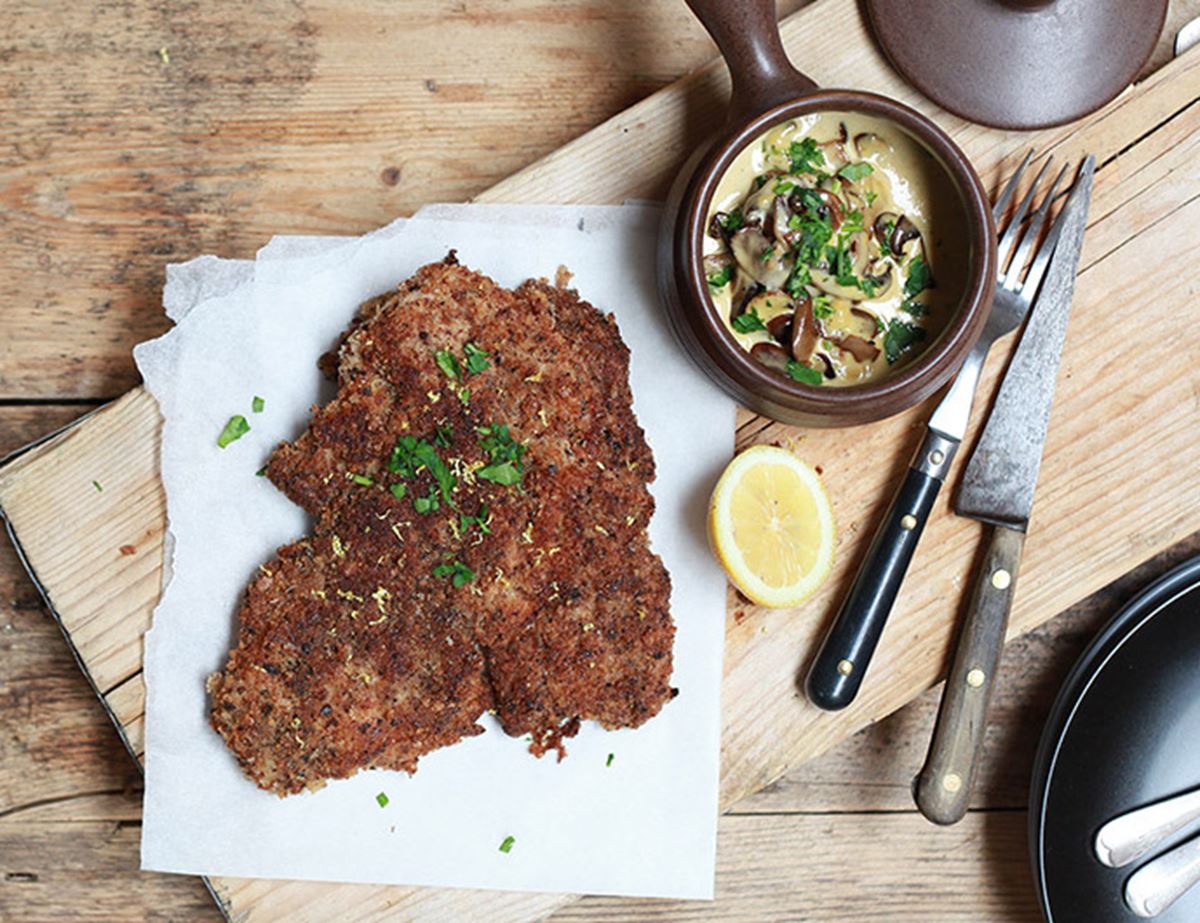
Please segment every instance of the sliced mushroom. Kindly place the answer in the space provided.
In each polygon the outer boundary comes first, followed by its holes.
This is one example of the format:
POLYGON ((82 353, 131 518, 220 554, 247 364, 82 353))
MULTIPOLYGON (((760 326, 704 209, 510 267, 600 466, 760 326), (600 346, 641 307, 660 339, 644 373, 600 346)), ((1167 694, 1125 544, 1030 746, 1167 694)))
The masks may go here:
POLYGON ((872 132, 865 132, 856 136, 854 140, 856 150, 859 157, 863 159, 875 155, 882 155, 893 152, 892 146, 880 136, 872 132))
POLYGON ((859 328, 863 337, 867 339, 871 339, 875 336, 879 329, 879 322, 874 314, 859 307, 851 307, 850 312, 859 324, 859 328))
POLYGON ((768 368, 785 374, 790 356, 784 348, 774 343, 756 343, 750 351, 751 357, 764 366, 768 368))
POLYGON ((893 266, 889 261, 882 259, 877 259, 870 262, 860 274, 863 279, 874 287, 874 293, 872 297, 884 297, 891 287, 894 277, 893 266))
POLYGON ((784 292, 760 289, 756 294, 746 301, 742 309, 743 312, 754 311, 761 320, 766 323, 780 317, 790 318, 793 312, 793 299, 784 292))
POLYGON ((824 377, 828 380, 835 379, 837 374, 833 363, 830 357, 823 352, 819 352, 816 357, 821 360, 824 367, 824 377))
POLYGON ((732 256, 726 249, 703 256, 703 266, 706 276, 712 276, 735 264, 732 256))
POLYGON ((880 213, 876 218, 872 226, 873 233, 880 246, 886 252, 889 248, 889 241, 901 217, 895 213, 886 211, 880 213))
POLYGON ((727 225, 731 218, 730 213, 717 211, 713 216, 709 223, 708 232, 709 236, 717 240, 723 241, 727 241, 732 232, 731 230, 727 229, 727 225))
POLYGON ((793 316, 789 314, 779 314, 766 323, 768 334, 777 342, 783 344, 790 344, 793 316))
POLYGON ((842 349, 850 353, 857 362, 864 363, 876 361, 880 354, 880 349, 872 342, 856 335, 849 335, 837 339, 833 341, 842 349))
POLYGON ((795 247, 800 237, 800 233, 789 226, 793 213, 786 196, 781 195, 776 197, 771 215, 770 231, 774 238, 783 242, 790 248, 795 247))
POLYGON ((911 220, 905 215, 900 217, 894 226, 888 241, 888 247, 894 255, 899 256, 903 254, 905 245, 912 240, 921 240, 921 234, 919 230, 911 220))
POLYGON ((796 302, 791 327, 791 350, 793 358, 799 362, 806 363, 811 358, 816 347, 819 335, 816 319, 813 312, 811 297, 805 292, 796 302))
POLYGON ((745 273, 768 289, 782 289, 793 267, 793 261, 789 259, 784 246, 771 240, 759 228, 743 228, 735 233, 730 240, 731 249, 738 264, 745 273))
POLYGON ((757 283, 752 283, 742 292, 742 296, 733 313, 733 318, 746 312, 756 296, 765 290, 763 286, 757 283))

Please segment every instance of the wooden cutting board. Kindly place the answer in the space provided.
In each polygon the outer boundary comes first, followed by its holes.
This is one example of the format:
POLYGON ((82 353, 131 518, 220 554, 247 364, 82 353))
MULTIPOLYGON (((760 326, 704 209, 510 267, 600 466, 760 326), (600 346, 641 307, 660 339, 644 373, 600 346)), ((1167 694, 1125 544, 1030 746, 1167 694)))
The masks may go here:
MULTIPOLYGON (((1199 229, 1200 59, 1195 53, 1174 61, 1100 112, 1074 125, 1026 135, 982 129, 949 116, 899 82, 869 40, 854 0, 823 0, 786 20, 782 33, 793 59, 821 83, 887 92, 930 114, 960 142, 993 190, 1029 144, 1071 159, 1093 151, 1100 164, 1083 260, 1011 633, 1026 631, 1198 528, 1200 492, 1200 372, 1191 359, 1200 349, 1200 329, 1188 320, 1197 286, 1188 261, 1199 229)), ((862 695, 851 709, 832 716, 809 707, 796 687, 814 643, 833 611, 919 435, 921 409, 898 418, 849 431, 801 431, 743 413, 739 418, 738 446, 771 441, 790 446, 823 471, 842 530, 834 576, 818 597, 797 611, 761 612, 730 597, 723 713, 722 804, 727 807, 867 724, 897 709, 940 677, 978 540, 978 527, 947 513, 945 493, 932 519, 862 695)), ((165 502, 157 475, 159 419, 153 400, 140 388, 0 467, 0 503, 11 534, 90 680, 135 757, 142 755, 141 642, 161 585, 165 502)), ((662 195, 680 161, 719 120, 728 85, 723 66, 716 63, 656 94, 481 196, 482 201, 610 203, 662 195)), ((272 920, 302 911, 304 919, 534 919, 572 899, 565 896, 223 879, 210 882, 226 913, 239 920, 272 920)), ((990 361, 982 388, 990 394, 1011 343, 990 361)))

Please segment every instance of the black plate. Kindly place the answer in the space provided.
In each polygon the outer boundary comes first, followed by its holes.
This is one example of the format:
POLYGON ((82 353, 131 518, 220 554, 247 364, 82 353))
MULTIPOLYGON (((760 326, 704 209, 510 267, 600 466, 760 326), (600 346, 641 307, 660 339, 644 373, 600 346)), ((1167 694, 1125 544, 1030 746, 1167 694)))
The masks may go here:
MULTIPOLYGON (((1122 894, 1126 878, 1154 853, 1121 870, 1108 869, 1095 859, 1091 846, 1098 827, 1116 815, 1200 785, 1200 558, 1195 558, 1171 571, 1132 600, 1095 639, 1072 670, 1050 714, 1035 763, 1030 806, 1031 859, 1044 915, 1052 923, 1123 923, 1140 919, 1125 907, 1122 894)), ((1159 923, 1197 923, 1200 919, 1200 888, 1195 888, 1155 919, 1159 923)), ((1195 833, 1190 827, 1171 841, 1176 843, 1195 833)))

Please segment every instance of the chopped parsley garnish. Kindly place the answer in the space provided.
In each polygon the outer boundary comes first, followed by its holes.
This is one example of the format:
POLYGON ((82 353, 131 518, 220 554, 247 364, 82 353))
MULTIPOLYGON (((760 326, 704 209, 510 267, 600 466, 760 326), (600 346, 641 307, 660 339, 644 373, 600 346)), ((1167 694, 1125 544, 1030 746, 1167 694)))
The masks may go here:
POLYGON ((268 465, 264 465, 259 469, 255 472, 255 476, 262 477, 266 475, 268 465))
POLYGON ((265 407, 265 402, 263 398, 257 395, 252 398, 252 411, 255 413, 262 413, 265 407))
POLYGON ((932 278, 928 266, 920 256, 913 258, 908 265, 908 276, 905 283, 904 291, 907 298, 912 298, 919 294, 926 289, 932 287, 932 278))
POLYGON ((462 562, 456 559, 450 562, 437 565, 432 572, 435 577, 449 577, 453 586, 458 589, 475 580, 476 574, 462 562))
POLYGON ((612 766, 614 759, 614 753, 608 753, 606 761, 606 768, 612 766))
POLYGON ((473 516, 465 514, 460 514, 458 526, 459 531, 462 535, 466 535, 472 527, 477 527, 482 535, 487 535, 492 533, 488 525, 489 513, 486 504, 481 503, 477 514, 473 516))
POLYGON ((524 468, 521 458, 527 447, 511 438, 506 424, 492 424, 479 429, 481 446, 487 454, 490 463, 476 472, 476 477, 506 486, 512 486, 520 483, 524 468))
POLYGON ((375 798, 380 808, 385 808, 389 802, 389 797, 382 791, 377 794, 375 798))
POLYGON ((519 484, 521 480, 521 472, 519 466, 509 462, 487 465, 476 472, 476 477, 505 486, 511 486, 519 484))
POLYGON ((448 448, 451 444, 451 436, 453 432, 452 427, 440 425, 435 428, 434 441, 439 447, 448 448))
POLYGON ((792 298, 797 299, 801 297, 805 292, 805 287, 810 281, 811 277, 808 267, 803 265, 798 264, 793 270, 784 284, 784 289, 792 298))
POLYGON ((813 190, 801 189, 797 193, 800 209, 789 218, 788 226, 790 230, 799 232, 799 240, 795 247, 798 263, 811 265, 817 262, 833 235, 829 213, 822 199, 813 190))
POLYGON ((438 366, 446 376, 453 380, 458 380, 461 376, 461 369, 458 360, 450 350, 443 349, 435 352, 435 360, 438 366))
POLYGON ((744 225, 744 218, 743 214, 739 208, 727 213, 723 212, 717 213, 716 218, 718 225, 727 232, 732 232, 737 230, 744 225))
POLYGON ((92 480, 92 485, 97 492, 102 492, 103 488, 98 480, 92 480))
POLYGON ((873 191, 868 190, 864 194, 868 206, 873 205, 877 198, 877 193, 873 191))
POLYGON ((760 262, 765 263, 769 261, 774 255, 774 245, 770 244, 759 254, 758 258, 760 262))
POLYGON ((413 501, 414 508, 417 513, 424 515, 439 509, 440 505, 435 487, 431 487, 429 493, 425 496, 415 497, 413 501))
POLYGON ((733 266, 727 266, 716 272, 708 275, 707 280, 709 285, 713 288, 718 289, 728 284, 732 279, 734 275, 734 270, 733 266))
POLYGON ((793 380, 810 385, 821 385, 823 377, 820 372, 805 364, 790 359, 787 364, 787 373, 793 380))
POLYGON ((899 320, 892 320, 889 324, 884 339, 884 348, 888 363, 894 363, 899 360, 902 354, 915 344, 925 339, 926 331, 921 327, 899 320))
POLYGON ((821 294, 812 299, 812 308, 814 317, 821 319, 826 319, 833 316, 832 299, 829 295, 821 294))
POLYGON ((751 310, 739 315, 733 319, 732 324, 733 329, 739 333, 746 334, 757 331, 762 331, 767 329, 765 325, 755 310, 751 310))
POLYGON ((250 427, 245 417, 241 415, 233 415, 225 425, 216 442, 220 448, 224 448, 250 431, 250 427))
POLYGON ((840 285, 852 287, 859 287, 859 281, 853 271, 853 261, 849 251, 843 246, 839 245, 832 247, 827 247, 826 255, 831 271, 840 285))
POLYGON ((776 183, 773 189, 775 195, 785 195, 796 188, 796 184, 787 180, 781 180, 776 183))
POLYGON ((924 303, 913 300, 907 300, 902 305, 902 309, 914 316, 925 316, 928 312, 928 308, 924 303))
POLYGON ((402 483, 395 483, 389 486, 390 491, 396 499, 401 499, 407 494, 407 486, 402 483))
POLYGON ((515 837, 510 835, 505 837, 499 847, 499 851, 508 854, 515 843, 515 837))
MULTIPOLYGON (((411 436, 404 436, 399 439, 392 452, 388 465, 389 470, 405 479, 414 477, 421 468, 427 469, 437 481, 437 491, 430 491, 435 503, 438 491, 447 505, 453 505, 451 493, 457 485, 457 479, 442 460, 433 445, 425 440, 419 440, 411 436)), ((424 512, 419 507, 417 512, 424 512)))
POLYGON ((461 403, 465 406, 469 405, 470 393, 470 389, 466 387, 461 387, 455 390, 456 395, 461 403))
POLYGON ((855 233, 860 232, 864 230, 863 219, 863 213, 859 210, 855 209, 846 214, 839 228, 839 234, 845 236, 855 233))
POLYGON ((490 367, 490 354, 471 342, 467 342, 464 348, 467 371, 471 374, 478 374, 490 367))
POLYGON ((350 478, 354 483, 363 486, 372 486, 374 482, 372 478, 358 473, 351 473, 350 478))
POLYGON ((792 173, 817 173, 819 166, 825 164, 825 158, 816 141, 811 138, 806 138, 801 141, 794 141, 789 145, 788 154, 792 173))
POLYGON ((874 172, 873 168, 870 164, 863 162, 857 163, 848 163, 836 172, 838 176, 850 182, 857 182, 874 172))

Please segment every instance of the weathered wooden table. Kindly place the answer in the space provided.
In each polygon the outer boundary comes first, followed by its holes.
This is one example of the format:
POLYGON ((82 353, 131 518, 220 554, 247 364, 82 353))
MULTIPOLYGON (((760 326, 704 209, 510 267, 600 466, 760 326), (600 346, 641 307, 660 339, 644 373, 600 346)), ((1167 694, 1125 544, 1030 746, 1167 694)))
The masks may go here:
MULTIPOLYGON (((281 0, 202 5, 171 0, 150 6, 99 0, 79 10, 25 0, 6 0, 0 56, 0 225, 0 456, 135 385, 130 346, 165 329, 159 305, 163 263, 204 252, 247 257, 273 233, 361 233, 430 201, 465 200, 712 57, 711 45, 678 0, 630 5, 617 0, 327 1, 281 0)), ((984 771, 969 818, 948 831, 930 827, 912 809, 908 782, 920 764, 937 700, 936 690, 746 800, 722 819, 717 901, 712 904, 586 899, 555 914, 554 919, 1009 921, 1037 920, 1024 840, 1027 779, 1037 735, 1060 679, 1089 637, 1134 588, 1200 548, 1199 533, 1008 647, 984 771)), ((199 880, 137 872, 141 779, 7 545, 0 552, 0 920, 220 918, 199 880)), ((1174 29, 1200 11, 1200 0, 1176 1, 1151 71, 1168 59, 1174 29)))

